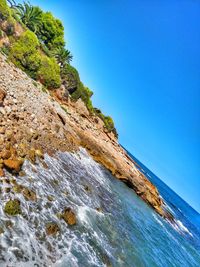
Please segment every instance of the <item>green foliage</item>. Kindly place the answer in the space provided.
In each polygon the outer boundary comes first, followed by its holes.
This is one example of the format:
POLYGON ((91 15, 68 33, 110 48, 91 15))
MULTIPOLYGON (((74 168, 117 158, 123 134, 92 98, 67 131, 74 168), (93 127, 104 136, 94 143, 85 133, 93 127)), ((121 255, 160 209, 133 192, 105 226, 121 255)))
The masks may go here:
POLYGON ((94 112, 97 116, 103 120, 105 127, 108 131, 109 132, 113 132, 117 139, 118 135, 116 129, 114 125, 114 121, 113 120, 110 116, 106 116, 102 113, 100 109, 94 108, 94 112))
POLYGON ((28 30, 27 31, 23 33, 19 39, 12 45, 10 52, 9 57, 14 64, 29 74, 31 77, 36 78, 36 74, 38 69, 40 65, 41 57, 38 51, 39 43, 37 38, 35 34, 28 30))
POLYGON ((8 56, 10 52, 10 48, 8 46, 4 46, 0 48, 0 51, 4 54, 8 56))
POLYGON ((15 7, 16 13, 19 17, 20 19, 23 23, 25 25, 32 31, 36 33, 38 31, 41 24, 42 11, 39 7, 35 6, 33 6, 29 3, 25 2, 23 4, 19 4, 15 7))
POLYGON ((48 49, 53 50, 57 49, 59 47, 64 47, 65 42, 64 41, 64 28, 60 20, 55 18, 50 12, 45 12, 47 13, 42 13, 41 18, 41 24, 37 34, 41 42, 42 42, 46 45, 48 49))
POLYGON ((54 89, 52 88, 58 88, 61 84, 60 74, 60 70, 59 66, 54 58, 50 58, 46 56, 42 56, 41 65, 38 72, 38 77, 41 82, 48 88, 54 89))
MULTIPOLYGON (((113 132, 117 138, 118 136, 113 120, 110 116, 105 116, 100 110, 93 107, 91 99, 93 92, 88 88, 84 86, 80 79, 78 71, 69 64, 73 57, 70 52, 71 51, 65 49, 64 34, 64 28, 60 20, 56 19, 50 12, 44 12, 38 7, 25 2, 16 6, 14 0, 9 0, 10 5, 14 7, 9 8, 5 0, 0 0, 0 21, 6 21, 7 27, 5 31, 7 35, 11 35, 8 39, 13 39, 11 48, 7 47, 1 48, 1 51, 7 54, 14 64, 29 74, 32 78, 37 79, 43 84, 43 89, 46 93, 47 88, 51 89, 58 88, 62 83, 66 89, 70 94, 73 101, 77 101, 80 97, 82 99, 90 113, 95 115, 102 119, 108 132, 113 132), (13 36, 16 19, 25 29, 29 28, 31 30, 27 30, 17 39, 13 36)), ((0 39, 1 37, 1 30, 0 32, 0 39)))
POLYGON ((70 51, 65 49, 64 47, 59 47, 53 51, 53 55, 54 55, 58 63, 61 67, 62 68, 67 64, 69 64, 73 58, 73 57, 70 51))
POLYGON ((61 71, 61 75, 62 79, 69 78, 72 80, 79 82, 80 82, 80 79, 78 71, 72 66, 68 64, 67 63, 61 71))
POLYGON ((16 6, 16 4, 15 0, 7 0, 7 1, 10 5, 12 7, 16 6))
POLYGON ((0 20, 5 20, 7 19, 11 16, 10 9, 7 4, 6 0, 0 0, 0 20))
POLYGON ((93 94, 93 93, 90 89, 86 87, 80 82, 78 85, 78 86, 77 90, 73 93, 72 92, 71 98, 72 96, 72 100, 77 101, 80 97, 82 100, 83 101, 90 112, 93 113, 93 107, 91 99, 90 99, 93 94))
POLYGON ((16 199, 12 200, 9 200, 6 204, 4 208, 4 212, 9 215, 14 216, 20 214, 21 214, 21 212, 20 201, 16 199))
POLYGON ((47 48, 45 44, 41 43, 40 44, 40 48, 48 57, 52 57, 52 52, 47 48))
POLYGON ((14 24, 15 22, 11 15, 12 15, 11 11, 8 5, 7 4, 6 0, 0 0, 0 21, 2 21, 6 20, 6 25, 3 27, 5 27, 4 31, 5 31, 7 35, 12 35, 14 31, 14 24))
POLYGON ((62 82, 67 90, 68 90, 70 94, 74 93, 81 84, 79 74, 77 70, 75 68, 68 64, 67 64, 62 68, 61 69, 61 76, 62 82))
POLYGON ((0 28, 0 40, 3 36, 3 32, 0 28))

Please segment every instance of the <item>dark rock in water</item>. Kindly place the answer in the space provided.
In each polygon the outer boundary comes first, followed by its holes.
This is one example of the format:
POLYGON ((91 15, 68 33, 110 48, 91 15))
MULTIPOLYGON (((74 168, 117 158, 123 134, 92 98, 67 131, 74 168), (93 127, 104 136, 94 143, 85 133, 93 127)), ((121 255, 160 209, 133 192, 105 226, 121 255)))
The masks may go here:
POLYGON ((0 235, 4 233, 4 231, 2 227, 0 227, 0 235))
POLYGON ((20 201, 17 199, 13 199, 15 200, 9 200, 6 204, 4 208, 4 212, 9 215, 15 216, 16 215, 21 214, 21 212, 20 201))
POLYGON ((5 224, 6 228, 12 228, 13 226, 13 222, 9 220, 5 221, 5 224))
POLYGON ((62 218, 67 224, 71 225, 75 225, 77 223, 76 218, 76 216, 72 209, 69 207, 67 208, 65 208, 64 212, 62 214, 62 218))
POLYGON ((50 195, 48 195, 47 198, 50 202, 54 201, 54 197, 50 195))
POLYGON ((55 223, 48 223, 46 226, 46 231, 47 235, 56 235, 60 230, 59 226, 55 223))
POLYGON ((101 214, 103 211, 101 207, 100 207, 96 207, 96 211, 100 212, 101 214))
POLYGON ((22 193, 24 197, 27 201, 36 201, 37 197, 35 192, 34 191, 27 188, 23 188, 22 193))
POLYGON ((20 177, 26 176, 26 175, 25 171, 20 171, 19 174, 20 177))
POLYGON ((6 193, 9 193, 11 190, 11 188, 9 187, 7 187, 4 189, 6 193))
POLYGON ((84 185, 84 187, 85 191, 90 192, 91 192, 91 190, 89 186, 88 185, 84 185))

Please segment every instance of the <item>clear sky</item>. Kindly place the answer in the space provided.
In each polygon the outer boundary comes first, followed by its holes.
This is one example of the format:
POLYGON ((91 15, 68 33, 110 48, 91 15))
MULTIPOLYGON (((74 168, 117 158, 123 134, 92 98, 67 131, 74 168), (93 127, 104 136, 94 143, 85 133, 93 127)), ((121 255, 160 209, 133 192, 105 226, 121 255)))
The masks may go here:
POLYGON ((84 84, 94 91, 93 102, 95 106, 101 108, 103 112, 113 117, 117 127, 121 144, 156 174, 193 207, 200 212, 200 98, 200 2, 196 0, 140 0, 136 1, 132 0, 68 0, 64 1, 58 0, 31 0, 30 2, 52 12, 63 21, 65 27, 67 48, 71 50, 74 56, 73 65, 77 68, 84 84))

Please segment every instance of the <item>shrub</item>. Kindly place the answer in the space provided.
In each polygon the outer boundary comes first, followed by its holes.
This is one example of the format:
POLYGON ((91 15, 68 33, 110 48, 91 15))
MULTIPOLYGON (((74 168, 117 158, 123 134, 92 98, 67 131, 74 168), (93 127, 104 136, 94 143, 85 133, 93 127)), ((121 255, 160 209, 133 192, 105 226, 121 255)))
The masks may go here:
POLYGON ((56 49, 60 47, 64 47, 65 42, 64 41, 64 28, 61 21, 53 16, 51 12, 45 12, 47 13, 42 13, 41 17, 41 21, 40 26, 37 32, 36 33, 41 41, 42 42, 48 47, 48 49, 52 50, 56 49))
POLYGON ((41 65, 38 72, 38 77, 41 82, 48 88, 58 88, 61 84, 60 74, 60 70, 59 66, 54 58, 49 58, 46 56, 42 56, 41 65))
POLYGON ((13 18, 11 16, 7 21, 5 31, 8 36, 10 36, 14 34, 15 26, 15 22, 13 18))
POLYGON ((19 3, 19 4, 15 6, 15 12, 13 12, 16 16, 20 18, 21 22, 32 31, 36 33, 38 30, 40 26, 41 22, 42 11, 39 7, 35 6, 32 6, 29 2, 25 2, 22 4, 19 3))
POLYGON ((8 56, 10 51, 10 50, 9 46, 5 45, 4 46, 0 48, 0 51, 4 54, 8 56))
POLYGON ((116 138, 118 138, 118 134, 114 125, 114 121, 113 120, 110 116, 106 116, 102 113, 100 109, 94 108, 94 113, 100 118, 101 118, 104 123, 105 127, 108 131, 109 132, 113 132, 116 138))
POLYGON ((72 100, 77 101, 80 97, 82 100, 83 101, 90 112, 93 113, 93 107, 91 99, 90 99, 93 94, 93 93, 90 89, 86 87, 80 82, 79 83, 77 89, 73 94, 72 92, 71 98, 72 96, 72 100))
POLYGON ((0 20, 5 20, 7 19, 11 16, 10 9, 7 4, 6 0, 0 0, 0 20))
POLYGON ((66 64, 61 70, 61 74, 62 82, 65 86, 65 87, 69 92, 71 94, 75 92, 80 84, 80 79, 78 71, 75 68, 68 64, 66 64))
POLYGON ((29 30, 27 30, 27 31, 23 33, 19 39, 15 42, 13 44, 10 51, 9 57, 14 64, 29 74, 32 78, 36 78, 36 74, 40 65, 41 57, 38 51, 39 43, 37 38, 35 34, 29 30))

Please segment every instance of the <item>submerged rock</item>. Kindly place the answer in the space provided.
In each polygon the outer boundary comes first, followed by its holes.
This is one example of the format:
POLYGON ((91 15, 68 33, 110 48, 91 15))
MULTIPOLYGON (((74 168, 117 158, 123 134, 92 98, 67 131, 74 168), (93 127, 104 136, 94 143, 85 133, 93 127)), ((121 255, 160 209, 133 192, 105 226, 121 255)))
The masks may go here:
POLYGON ((4 208, 4 212, 9 215, 14 216, 20 214, 21 214, 21 212, 20 201, 17 199, 13 199, 15 200, 9 200, 6 204, 4 208))
POLYGON ((22 193, 24 197, 27 201, 36 201, 37 199, 36 193, 34 191, 24 187, 22 191, 22 193))
POLYGON ((64 212, 62 214, 62 218, 67 224, 71 225, 75 225, 77 223, 76 216, 73 210, 69 207, 67 208, 65 208, 64 212))
POLYGON ((46 231, 47 235, 54 235, 55 236, 60 230, 59 226, 55 223, 49 223, 47 224, 46 225, 46 231))
POLYGON ((2 227, 0 227, 0 235, 4 233, 4 231, 2 227))

